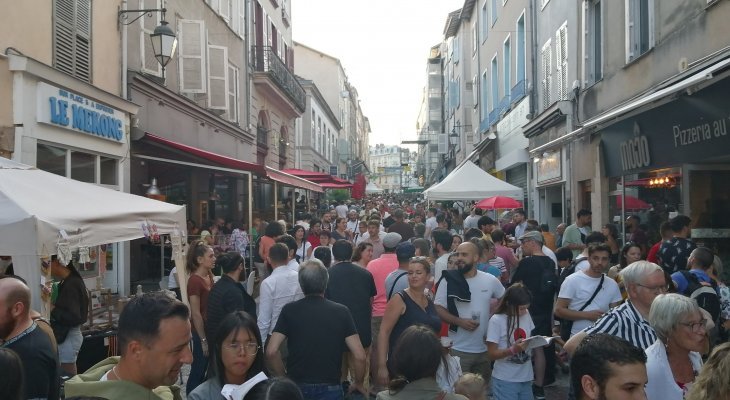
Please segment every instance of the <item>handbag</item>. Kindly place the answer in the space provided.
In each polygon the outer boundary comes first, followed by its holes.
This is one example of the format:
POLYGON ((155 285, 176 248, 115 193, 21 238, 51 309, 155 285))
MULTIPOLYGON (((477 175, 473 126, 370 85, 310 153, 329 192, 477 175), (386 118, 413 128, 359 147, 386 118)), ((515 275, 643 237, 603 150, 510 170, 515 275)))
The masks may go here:
MULTIPOLYGON (((560 335, 563 340, 567 341, 570 337, 571 332, 574 321, 566 319, 562 319, 560 325, 560 335)), ((578 311, 582 311, 594 300, 598 293, 601 289, 605 278, 605 274, 602 274, 600 281, 597 287, 589 299, 578 311)))
POLYGON ((57 323, 52 323, 51 326, 57 344, 60 344, 64 342, 70 331, 71 327, 65 325, 61 325, 57 323))

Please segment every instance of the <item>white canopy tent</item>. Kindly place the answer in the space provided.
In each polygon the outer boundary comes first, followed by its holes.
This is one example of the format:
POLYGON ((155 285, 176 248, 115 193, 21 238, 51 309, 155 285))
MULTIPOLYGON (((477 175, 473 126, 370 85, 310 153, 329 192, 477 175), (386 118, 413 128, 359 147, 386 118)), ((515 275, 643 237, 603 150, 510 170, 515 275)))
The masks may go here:
POLYGON ((366 194, 370 194, 379 193, 383 192, 383 189, 379 187, 374 183, 371 182, 367 184, 365 190, 366 194))
MULTIPOLYGON (((57 253, 58 242, 66 242, 72 251, 79 248, 126 241, 144 237, 143 224, 155 225, 159 234, 180 233, 185 244, 186 211, 184 207, 146 198, 63 177, 23 164, 0 157, 0 255, 12 256, 15 273, 27 280, 33 296, 33 308, 41 311, 41 284, 43 280, 40 259, 57 253)), ((180 250, 176 256, 176 265, 184 265, 184 256, 180 250)), ((180 277, 181 282, 185 282, 184 267, 180 277)))
POLYGON ((430 201, 437 200, 481 200, 487 197, 496 196, 505 196, 522 200, 523 196, 523 189, 503 181, 483 170, 470 161, 468 161, 453 171, 442 181, 424 191, 425 198, 430 201))

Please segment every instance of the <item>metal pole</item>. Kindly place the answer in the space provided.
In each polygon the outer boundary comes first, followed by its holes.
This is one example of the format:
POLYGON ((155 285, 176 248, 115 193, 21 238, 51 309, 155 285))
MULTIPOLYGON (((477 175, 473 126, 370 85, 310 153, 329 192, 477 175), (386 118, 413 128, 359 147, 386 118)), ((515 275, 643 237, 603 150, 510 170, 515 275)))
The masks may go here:
POLYGON ((272 181, 274 182, 274 221, 278 221, 278 185, 276 181, 272 181))
POLYGON ((625 245, 626 239, 625 222, 625 218, 626 210, 625 212, 626 199, 625 178, 622 174, 621 179, 622 190, 621 197, 621 240, 622 246, 625 245))

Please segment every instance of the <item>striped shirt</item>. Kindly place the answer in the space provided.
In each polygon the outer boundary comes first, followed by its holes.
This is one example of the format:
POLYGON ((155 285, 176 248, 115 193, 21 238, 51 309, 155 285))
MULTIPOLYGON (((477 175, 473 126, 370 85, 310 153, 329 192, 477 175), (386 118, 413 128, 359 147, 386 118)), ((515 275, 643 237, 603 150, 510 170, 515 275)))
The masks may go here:
POLYGON ((590 327, 585 329, 586 334, 599 333, 605 333, 622 338, 642 349, 645 350, 654 343, 657 339, 655 331, 646 320, 641 316, 629 299, 621 305, 612 309, 590 327))

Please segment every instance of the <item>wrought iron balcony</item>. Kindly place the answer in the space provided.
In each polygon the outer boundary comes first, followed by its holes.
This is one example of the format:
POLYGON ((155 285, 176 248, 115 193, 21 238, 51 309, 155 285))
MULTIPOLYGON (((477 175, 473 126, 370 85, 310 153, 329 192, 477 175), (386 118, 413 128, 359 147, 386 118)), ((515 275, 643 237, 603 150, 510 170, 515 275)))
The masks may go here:
POLYGON ((253 46, 253 54, 254 72, 265 72, 271 80, 277 85, 296 106, 301 113, 305 110, 306 102, 305 92, 293 74, 287 67, 270 46, 253 46))
POLYGON ((523 79, 516 84, 511 90, 510 96, 511 98, 511 105, 516 103, 526 96, 526 80, 523 79))

